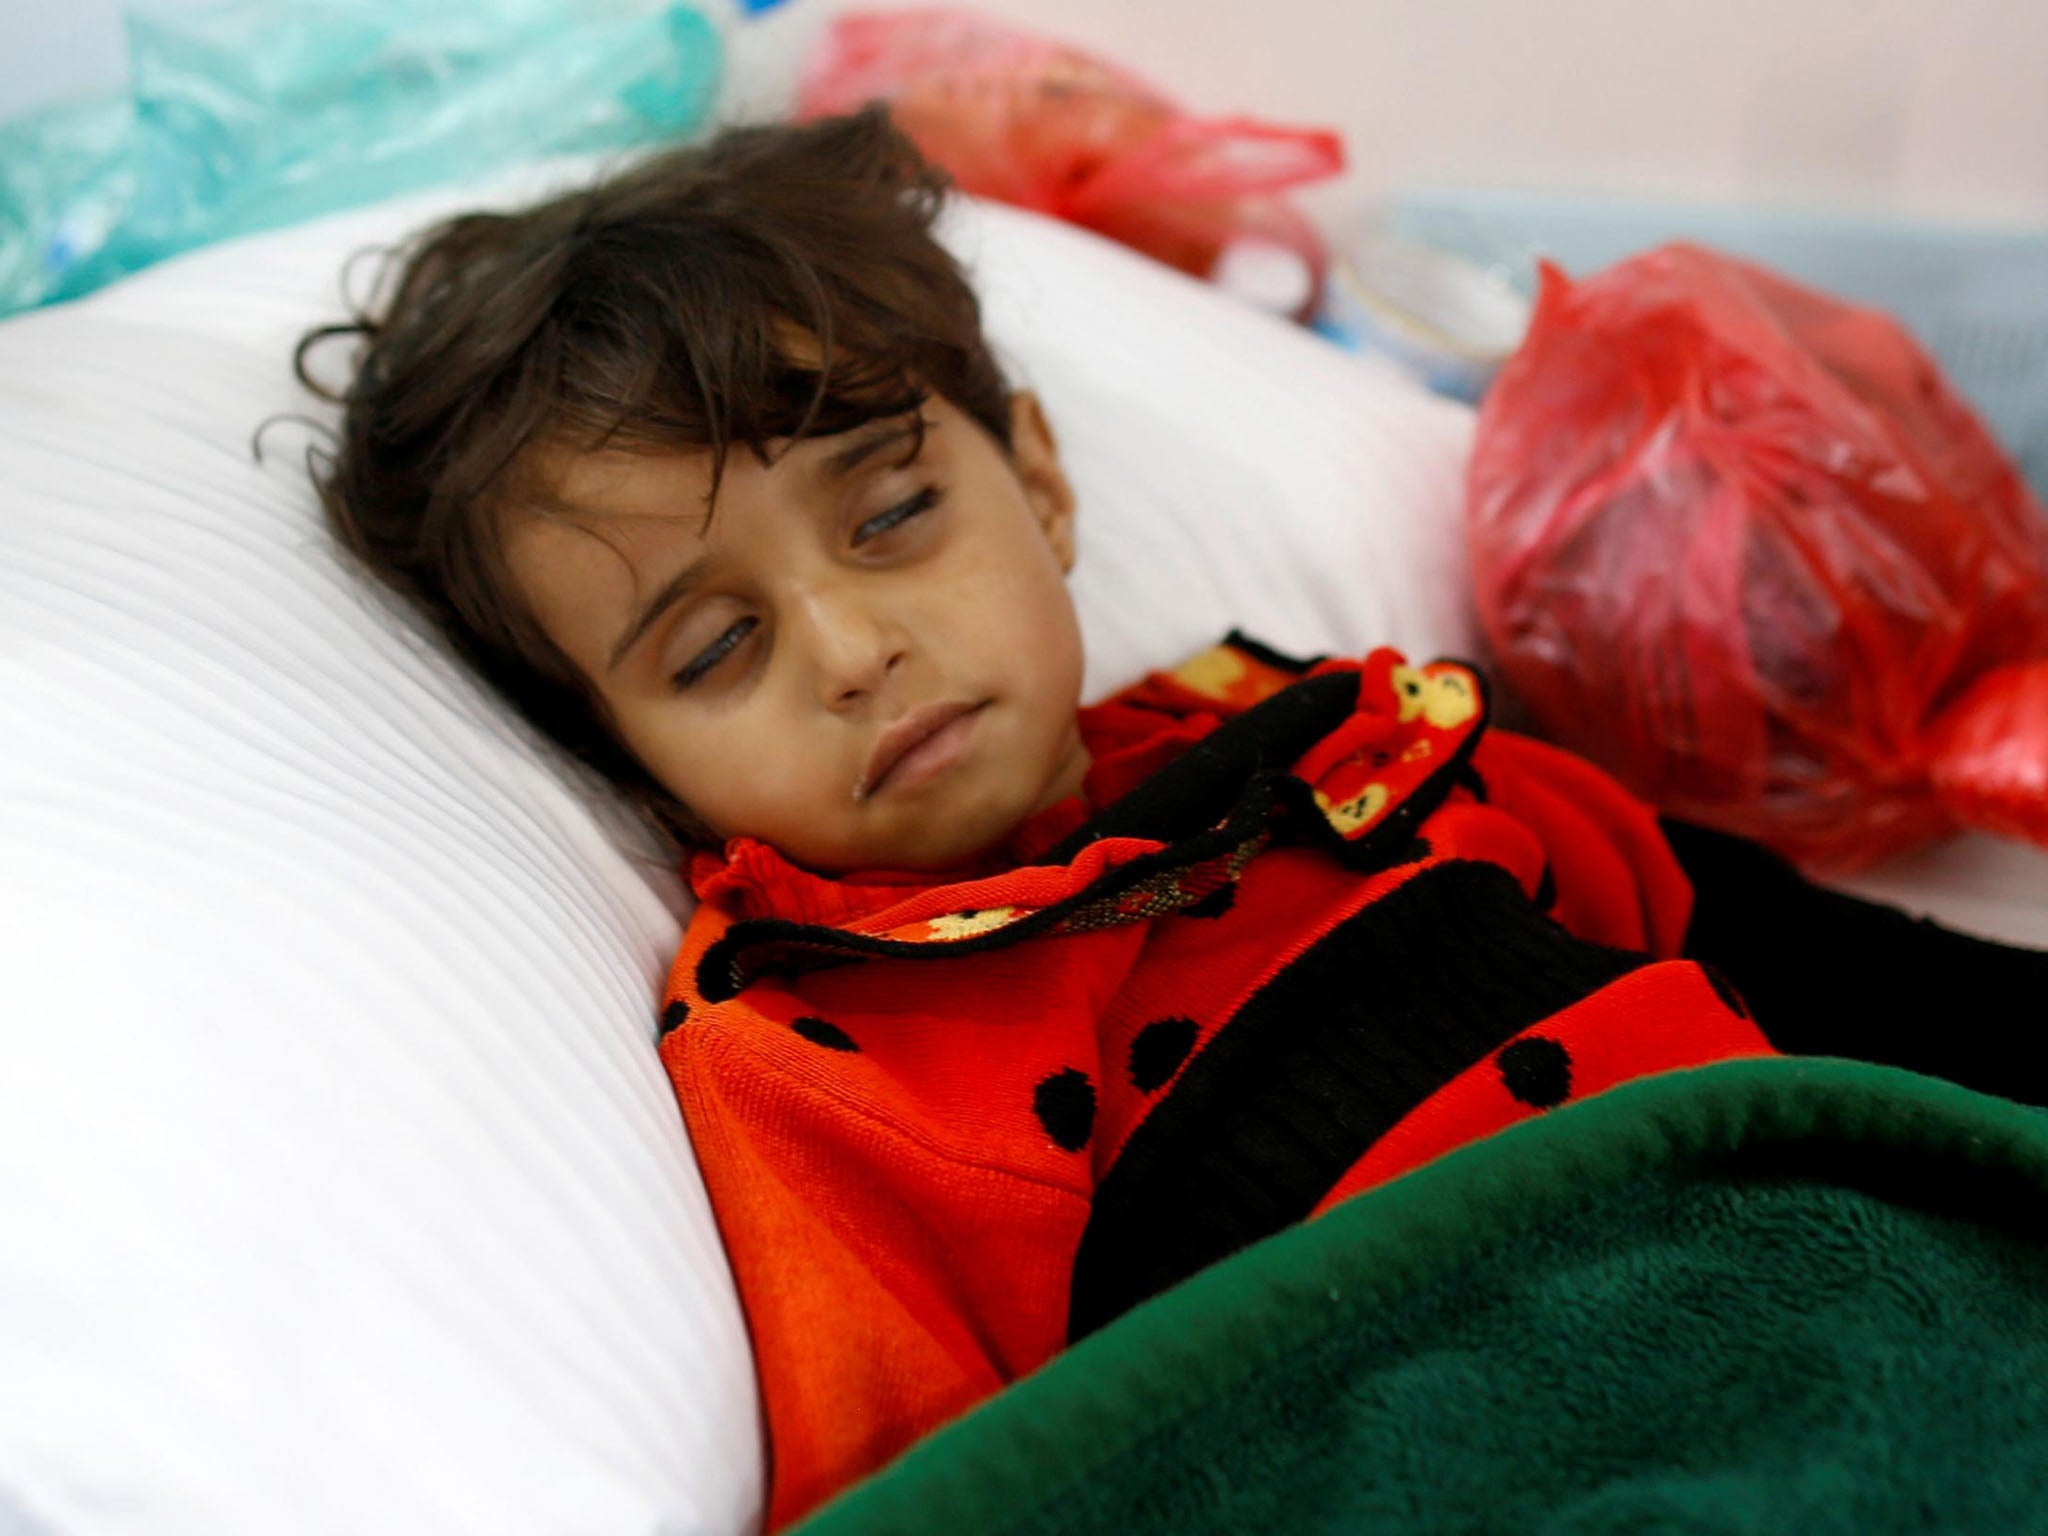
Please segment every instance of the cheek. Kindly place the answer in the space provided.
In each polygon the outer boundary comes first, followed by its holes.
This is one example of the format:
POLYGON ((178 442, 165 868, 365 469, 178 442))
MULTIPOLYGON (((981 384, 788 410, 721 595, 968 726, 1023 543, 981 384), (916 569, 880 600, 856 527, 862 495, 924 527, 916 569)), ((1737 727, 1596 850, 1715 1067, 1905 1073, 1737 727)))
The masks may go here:
POLYGON ((1040 546, 1037 560, 1030 568, 1030 578, 1021 616, 1026 642, 1037 655, 1050 688, 1078 693, 1083 667, 1083 648, 1078 616, 1066 579, 1050 549, 1040 546))
POLYGON ((1049 706, 1066 722, 1080 706, 1085 674, 1085 655, 1077 619, 1070 604, 1064 617, 1053 633, 1050 649, 1054 651, 1056 660, 1049 668, 1048 686, 1055 690, 1049 706))
POLYGON ((667 790, 723 836, 738 828, 766 836, 778 813, 813 792, 817 769, 790 750, 786 732, 774 732, 744 717, 694 725, 686 736, 664 730, 646 732, 634 748, 667 790))
POLYGON ((1056 552, 1021 503, 1009 518, 1000 536, 977 543, 971 558, 974 568, 949 585, 953 593, 970 607, 991 618, 999 611, 1003 625, 1014 632, 1011 639, 1034 638, 1041 649, 1076 627, 1072 601, 1056 552))

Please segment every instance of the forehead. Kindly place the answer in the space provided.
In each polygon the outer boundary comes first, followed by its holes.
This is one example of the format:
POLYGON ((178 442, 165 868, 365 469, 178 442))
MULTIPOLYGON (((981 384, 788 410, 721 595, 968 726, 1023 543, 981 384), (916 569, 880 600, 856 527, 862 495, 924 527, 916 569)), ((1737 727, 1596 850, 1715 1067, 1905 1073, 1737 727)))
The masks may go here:
MULTIPOLYGON (((672 570, 705 554, 711 464, 708 450, 666 453, 582 452, 552 449, 531 468, 520 494, 508 496, 499 511, 498 536, 505 579, 541 627, 586 670, 594 669, 628 608, 667 578, 672 570)), ((729 488, 739 460, 752 458, 742 450, 730 456, 725 483, 729 488)), ((722 487, 720 503, 732 500, 722 487)))
MULTIPOLYGON (((581 450, 558 443, 531 448, 499 510, 498 532, 507 576, 544 627, 575 644, 599 613, 609 613, 702 558, 717 560, 711 502, 715 463, 710 450, 581 450)), ((875 419, 836 436, 774 440, 763 447, 767 462, 747 444, 730 447, 717 483, 717 526, 753 525, 765 513, 797 513, 861 465, 900 459, 922 420, 924 442, 933 442, 950 407, 935 396, 919 411, 875 419)))
POLYGON ((773 483, 782 493, 820 490, 870 461, 889 462, 918 444, 942 445, 954 435, 944 425, 959 412, 934 393, 912 409, 877 415, 833 435, 772 439, 760 445, 732 442, 720 465, 709 448, 622 447, 585 449, 554 441, 534 445, 521 456, 502 504, 509 513, 538 513, 553 520, 589 523, 624 517, 670 521, 693 518, 708 527, 714 489, 720 509, 773 483))
MULTIPOLYGON (((619 520, 654 520, 696 528, 706 522, 714 470, 711 450, 619 449, 581 450, 557 443, 532 448, 523 458, 515 489, 504 500, 511 530, 537 523, 548 525, 588 525, 619 520)), ((745 446, 736 446, 728 452, 722 476, 727 487, 753 460, 745 446)))

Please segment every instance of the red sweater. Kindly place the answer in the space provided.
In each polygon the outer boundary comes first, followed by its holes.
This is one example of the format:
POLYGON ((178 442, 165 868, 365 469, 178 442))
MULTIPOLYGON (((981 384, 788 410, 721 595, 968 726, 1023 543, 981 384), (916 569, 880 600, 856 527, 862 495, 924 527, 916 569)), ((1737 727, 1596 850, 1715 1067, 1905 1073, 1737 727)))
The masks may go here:
POLYGON ((1025 822, 1000 861, 947 876, 881 872, 822 878, 745 837, 695 857, 688 874, 701 902, 669 978, 661 1050, 688 1122, 748 1318, 768 1420, 774 1529, 1127 1308, 1242 1246, 1515 1120, 1645 1073, 1771 1050, 1732 991, 1679 953, 1692 893, 1648 809, 1583 760, 1487 726, 1482 678, 1454 662, 1410 668, 1390 649, 1357 661, 1294 662, 1234 633, 1225 643, 1079 714, 1094 761, 1082 794, 1025 822))

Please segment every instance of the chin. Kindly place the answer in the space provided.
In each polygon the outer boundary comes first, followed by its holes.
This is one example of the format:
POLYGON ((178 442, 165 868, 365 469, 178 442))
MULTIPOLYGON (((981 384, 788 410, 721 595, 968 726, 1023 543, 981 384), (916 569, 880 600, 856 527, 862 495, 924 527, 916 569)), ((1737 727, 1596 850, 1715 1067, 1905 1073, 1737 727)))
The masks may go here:
POLYGON ((998 823, 993 830, 984 830, 985 821, 972 828, 958 830, 952 835, 905 849, 893 863, 878 866, 920 871, 942 871, 978 862, 1002 845, 1019 821, 1014 817, 988 818, 998 823))
POLYGON ((969 841, 955 845, 950 844, 942 848, 921 850, 879 863, 876 867, 894 868, 910 871, 938 873, 975 863, 1002 842, 1001 836, 995 838, 969 841))

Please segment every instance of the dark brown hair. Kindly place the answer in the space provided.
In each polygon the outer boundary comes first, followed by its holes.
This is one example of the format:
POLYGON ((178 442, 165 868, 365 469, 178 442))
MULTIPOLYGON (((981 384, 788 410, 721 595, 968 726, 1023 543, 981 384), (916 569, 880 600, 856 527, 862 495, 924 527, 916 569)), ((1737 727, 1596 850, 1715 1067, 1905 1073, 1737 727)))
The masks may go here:
POLYGON ((603 699, 515 596, 502 559, 498 510, 518 500, 521 457, 538 443, 711 452, 713 497, 733 444, 769 463, 769 441, 835 434, 943 395, 1009 449, 1009 388, 982 335, 977 298, 931 230, 948 182, 874 106, 854 115, 799 125, 743 126, 645 160, 596 184, 516 212, 463 214, 422 232, 386 255, 375 297, 351 321, 309 331, 294 354, 300 381, 344 408, 336 448, 313 454, 313 477, 334 535, 371 573, 425 615, 463 658, 527 720, 618 789, 675 848, 708 835, 621 744, 603 699), (336 334, 362 338, 351 381, 338 394, 308 376, 307 350, 336 334), (789 354, 799 337, 816 349, 789 354))

